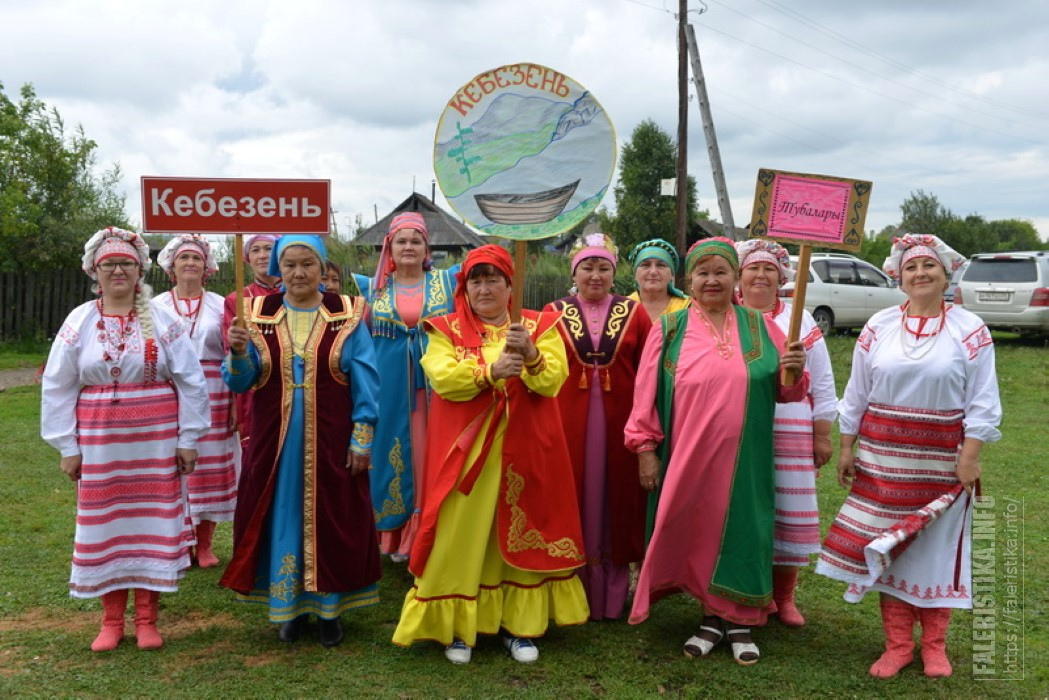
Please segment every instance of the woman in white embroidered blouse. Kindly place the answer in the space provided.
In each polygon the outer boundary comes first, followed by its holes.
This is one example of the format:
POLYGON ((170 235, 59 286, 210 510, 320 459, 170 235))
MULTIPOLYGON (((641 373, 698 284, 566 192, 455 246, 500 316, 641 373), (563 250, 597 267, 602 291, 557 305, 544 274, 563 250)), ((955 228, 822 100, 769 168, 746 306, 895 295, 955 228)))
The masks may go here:
POLYGON ((150 289, 141 280, 150 263, 147 244, 135 233, 111 227, 96 233, 86 244, 82 269, 95 280, 99 297, 72 310, 55 339, 43 376, 41 436, 61 454, 60 468, 77 483, 77 514, 70 593, 77 598, 101 597, 104 612, 101 630, 91 647, 95 651, 113 650, 124 637, 124 617, 129 589, 134 588, 136 638, 139 649, 156 649, 164 643, 156 628, 159 592, 174 591, 187 566, 194 535, 182 477, 192 472, 197 460, 196 444, 209 427, 208 397, 203 374, 190 340, 178 318, 150 305, 150 289))

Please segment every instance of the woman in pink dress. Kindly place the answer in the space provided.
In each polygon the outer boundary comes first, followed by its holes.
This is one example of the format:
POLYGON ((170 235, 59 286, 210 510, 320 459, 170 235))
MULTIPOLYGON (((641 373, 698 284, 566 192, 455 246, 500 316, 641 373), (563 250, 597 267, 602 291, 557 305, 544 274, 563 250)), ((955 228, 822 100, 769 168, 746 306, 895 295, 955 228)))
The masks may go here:
POLYGON ((697 241, 685 257, 694 303, 690 308, 664 316, 653 326, 638 371, 633 408, 625 429, 625 444, 639 455, 641 487, 657 495, 653 528, 629 619, 633 625, 648 619, 651 604, 670 593, 683 592, 700 601, 704 615, 696 633, 684 643, 685 654, 692 657, 706 656, 728 634, 735 660, 744 666, 758 662, 759 652, 751 637, 750 626, 764 625, 772 595, 772 562, 774 510, 773 419, 775 402, 800 400, 809 388, 803 372, 805 353, 800 341, 786 351, 784 335, 758 312, 731 303, 740 268, 733 242, 722 237, 697 241), (792 386, 782 385, 779 378, 783 367, 801 374, 792 386))

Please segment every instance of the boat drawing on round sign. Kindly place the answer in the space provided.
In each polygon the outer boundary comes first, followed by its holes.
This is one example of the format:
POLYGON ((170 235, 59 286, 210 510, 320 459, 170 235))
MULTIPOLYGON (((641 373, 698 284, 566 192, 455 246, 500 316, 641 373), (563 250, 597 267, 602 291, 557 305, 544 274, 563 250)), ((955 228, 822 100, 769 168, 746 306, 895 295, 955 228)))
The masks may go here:
POLYGON ((545 223, 560 215, 579 185, 580 179, 558 188, 527 194, 478 194, 474 195, 477 204, 483 214, 492 221, 498 224, 508 225, 545 223))
POLYGON ((450 206, 469 224, 487 234, 518 240, 539 239, 559 235, 587 219, 597 208, 608 189, 615 166, 616 150, 615 132, 607 114, 594 95, 562 73, 537 64, 523 63, 502 66, 474 77, 449 100, 438 124, 434 147, 434 169, 437 182, 450 206))

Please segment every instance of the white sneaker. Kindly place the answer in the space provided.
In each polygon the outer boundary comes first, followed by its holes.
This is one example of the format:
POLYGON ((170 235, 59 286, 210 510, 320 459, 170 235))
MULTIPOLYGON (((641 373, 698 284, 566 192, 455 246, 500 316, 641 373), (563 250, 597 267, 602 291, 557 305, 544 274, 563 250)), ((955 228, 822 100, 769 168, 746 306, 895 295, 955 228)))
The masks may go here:
POLYGON ((537 647, 530 639, 510 636, 503 636, 502 639, 505 647, 509 650, 512 657, 515 661, 522 663, 531 663, 537 661, 539 654, 537 647))
POLYGON ((447 660, 455 664, 466 664, 470 662, 472 655, 472 649, 459 639, 454 639, 452 644, 445 647, 444 653, 447 660))
POLYGON ((394 563, 403 563, 408 561, 410 555, 394 552, 389 555, 390 560, 394 563))

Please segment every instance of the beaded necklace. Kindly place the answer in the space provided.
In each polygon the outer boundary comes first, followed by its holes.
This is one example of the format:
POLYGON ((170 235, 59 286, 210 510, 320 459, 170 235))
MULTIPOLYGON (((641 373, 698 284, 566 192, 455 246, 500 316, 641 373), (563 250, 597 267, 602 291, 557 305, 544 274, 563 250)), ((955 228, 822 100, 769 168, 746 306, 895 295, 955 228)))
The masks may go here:
POLYGON ((99 331, 98 340, 103 346, 102 360, 111 366, 108 373, 116 380, 122 373, 121 367, 117 366, 124 354, 128 342, 133 335, 136 329, 135 321, 136 315, 135 309, 132 307, 126 317, 122 315, 109 315, 115 317, 120 326, 120 332, 111 335, 106 320, 107 316, 103 311, 102 299, 97 299, 96 304, 99 315, 96 327, 99 331))
POLYGON ((176 295, 175 290, 172 289, 168 292, 171 294, 173 305, 178 315, 189 327, 189 337, 193 339, 197 323, 199 318, 203 300, 203 295, 194 299, 182 299, 176 295), (183 313, 179 301, 186 301, 187 312, 183 313), (197 301, 195 309, 191 303, 197 301))
POLYGON ((732 317, 735 315, 726 312, 723 324, 723 331, 719 333, 713 323, 702 308, 696 305, 699 317, 713 340, 719 356, 723 359, 728 359, 732 354, 731 344, 732 336, 732 317))
POLYGON ((908 358, 914 360, 920 360, 930 353, 937 344, 939 336, 945 325, 945 304, 941 304, 940 314, 936 317, 938 322, 935 330, 927 333, 922 332, 930 317, 918 317, 918 330, 912 330, 908 325, 908 311, 910 307, 909 301, 904 307, 901 317, 902 331, 900 335, 901 348, 904 355, 908 358), (915 337, 914 342, 910 341, 911 336, 915 337))

